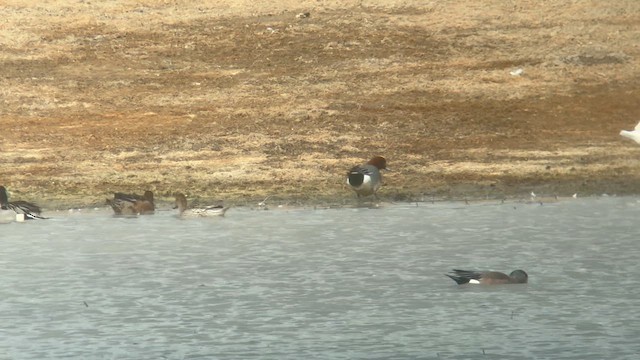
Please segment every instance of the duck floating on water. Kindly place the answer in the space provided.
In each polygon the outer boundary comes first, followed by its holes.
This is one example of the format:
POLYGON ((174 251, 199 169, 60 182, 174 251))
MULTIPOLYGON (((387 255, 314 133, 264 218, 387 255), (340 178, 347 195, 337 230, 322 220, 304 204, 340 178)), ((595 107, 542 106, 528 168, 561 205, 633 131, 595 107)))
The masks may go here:
POLYGON ((5 187, 0 185, 0 211, 2 214, 2 218, 8 220, 10 216, 17 221, 21 221, 39 219, 47 219, 41 215, 41 208, 37 205, 33 203, 25 201, 8 201, 8 195, 5 187))
POLYGON ((528 274, 522 270, 514 270, 508 275, 504 273, 495 271, 474 271, 453 269, 452 274, 444 274, 455 281, 458 285, 469 284, 494 285, 507 284, 522 284, 528 282, 528 274))
POLYGON ((153 192, 147 190, 142 196, 134 194, 114 193, 114 197, 113 200, 107 198, 106 203, 111 206, 114 211, 115 215, 143 215, 154 214, 155 210, 154 199, 153 192))
POLYGON ((193 208, 189 209, 187 206, 187 200, 185 195, 181 193, 177 193, 175 196, 175 204, 174 209, 178 208, 180 217, 207 217, 224 216, 226 212, 229 208, 221 205, 217 205, 207 206, 203 208, 193 208))

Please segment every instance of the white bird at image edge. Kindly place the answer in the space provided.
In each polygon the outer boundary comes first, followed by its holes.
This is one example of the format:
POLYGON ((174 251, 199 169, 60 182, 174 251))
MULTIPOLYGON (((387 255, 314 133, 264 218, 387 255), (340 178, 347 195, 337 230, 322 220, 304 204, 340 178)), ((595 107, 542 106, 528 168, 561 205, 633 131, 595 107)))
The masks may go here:
POLYGON ((634 140, 635 142, 640 144, 640 123, 638 123, 635 127, 633 131, 622 130, 620 133, 621 136, 634 140))

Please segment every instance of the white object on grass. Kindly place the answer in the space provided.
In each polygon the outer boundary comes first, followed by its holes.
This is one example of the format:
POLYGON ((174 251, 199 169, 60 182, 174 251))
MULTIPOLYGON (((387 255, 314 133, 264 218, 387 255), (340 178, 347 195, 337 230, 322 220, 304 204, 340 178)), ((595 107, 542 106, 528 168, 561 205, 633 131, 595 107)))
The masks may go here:
POLYGON ((627 138, 634 140, 635 142, 640 144, 640 123, 639 123, 635 126, 634 130, 630 131, 624 130, 620 131, 620 135, 627 138))

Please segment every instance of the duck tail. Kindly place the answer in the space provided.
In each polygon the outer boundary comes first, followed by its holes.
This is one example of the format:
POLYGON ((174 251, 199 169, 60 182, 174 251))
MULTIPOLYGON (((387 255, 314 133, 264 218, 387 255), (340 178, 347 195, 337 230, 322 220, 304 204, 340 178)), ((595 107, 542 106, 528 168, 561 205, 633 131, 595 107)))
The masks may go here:
POLYGON ((17 201, 13 202, 9 202, 7 207, 11 209, 18 214, 23 214, 26 221, 27 220, 42 219, 46 219, 46 217, 40 216, 41 208, 35 204, 29 202, 23 201, 17 201))
POLYGON ((470 279, 459 276, 449 274, 445 274, 445 275, 453 280, 459 285, 461 285, 469 283, 470 279))
POLYGON ((455 281, 459 284, 464 284, 472 282, 473 283, 479 283, 482 273, 475 271, 463 270, 457 269, 453 269, 451 274, 445 274, 449 277, 455 281))
POLYGON ((110 206, 113 210, 116 215, 118 215, 122 214, 121 203, 120 201, 110 199, 106 199, 106 204, 110 206))

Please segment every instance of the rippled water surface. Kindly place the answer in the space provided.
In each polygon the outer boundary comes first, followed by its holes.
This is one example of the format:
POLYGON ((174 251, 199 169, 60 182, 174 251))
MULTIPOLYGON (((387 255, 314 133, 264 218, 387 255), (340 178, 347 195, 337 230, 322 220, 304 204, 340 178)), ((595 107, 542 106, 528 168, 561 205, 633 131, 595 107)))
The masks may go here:
POLYGON ((445 203, 398 204, 375 209, 280 210, 260 211, 233 207, 224 218, 179 220, 169 211, 138 218, 115 218, 103 210, 50 214, 50 220, 0 225, 2 246, 0 258, 0 358, 15 359, 304 359, 635 359, 640 350, 640 228, 640 199, 605 197, 568 200, 550 204, 494 203, 471 204, 445 203), (530 284, 502 286, 459 286, 443 275, 452 268, 505 271, 521 268, 529 272, 530 284))

